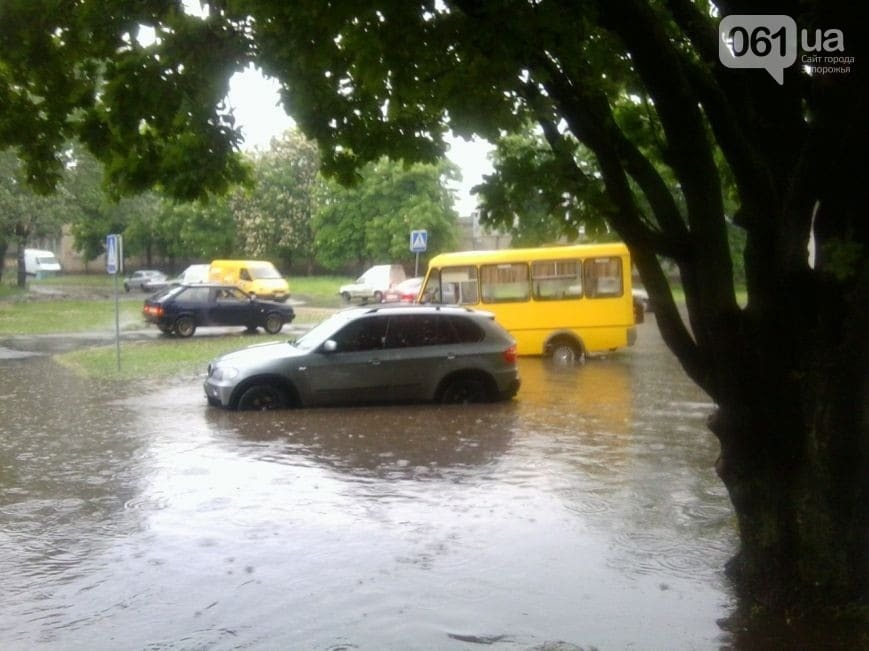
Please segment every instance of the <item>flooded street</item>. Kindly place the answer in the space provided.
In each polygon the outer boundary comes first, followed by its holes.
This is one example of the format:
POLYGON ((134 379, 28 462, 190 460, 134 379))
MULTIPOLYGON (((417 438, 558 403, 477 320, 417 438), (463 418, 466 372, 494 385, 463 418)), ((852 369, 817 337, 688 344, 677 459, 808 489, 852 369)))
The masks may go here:
POLYGON ((715 622, 731 613, 735 603, 721 569, 736 546, 734 518, 723 486, 713 471, 718 445, 704 425, 712 406, 663 347, 653 322, 640 326, 640 340, 634 349, 562 370, 537 359, 521 359, 522 390, 512 403, 465 407, 418 406, 233 413, 206 407, 200 377, 176 378, 169 386, 95 384, 81 380, 46 357, 0 360, 0 645, 10 649, 527 649, 562 640, 564 649, 727 649, 729 635, 715 622))

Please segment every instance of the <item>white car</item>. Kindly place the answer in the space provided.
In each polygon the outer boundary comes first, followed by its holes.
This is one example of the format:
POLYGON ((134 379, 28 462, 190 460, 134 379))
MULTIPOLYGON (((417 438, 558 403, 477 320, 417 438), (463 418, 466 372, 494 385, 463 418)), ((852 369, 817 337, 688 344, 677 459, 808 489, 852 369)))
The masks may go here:
POLYGON ((147 284, 152 282, 157 283, 165 281, 167 277, 165 274, 157 270, 137 270, 123 281, 124 290, 128 292, 132 289, 138 289, 148 291, 150 286, 147 284))

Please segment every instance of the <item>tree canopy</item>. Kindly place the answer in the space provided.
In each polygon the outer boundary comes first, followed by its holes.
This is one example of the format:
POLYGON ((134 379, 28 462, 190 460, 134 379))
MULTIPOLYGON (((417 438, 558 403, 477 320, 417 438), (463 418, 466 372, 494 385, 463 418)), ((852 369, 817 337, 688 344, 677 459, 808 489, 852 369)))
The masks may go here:
POLYGON ((354 180, 362 167, 383 157, 432 162, 442 154, 447 130, 493 140, 536 124, 551 152, 543 174, 528 174, 527 183, 556 191, 594 209, 626 243, 656 307, 657 326, 689 375, 719 406, 710 426, 722 445, 718 471, 730 493, 739 522, 741 549, 730 568, 747 594, 768 604, 849 601, 866 592, 869 575, 866 547, 869 536, 869 448, 866 425, 867 305, 866 135, 867 87, 855 26, 862 24, 852 2, 776 2, 770 11, 786 14, 809 36, 833 28, 843 31, 843 48, 858 63, 829 72, 791 64, 777 81, 764 71, 728 68, 719 61, 718 16, 752 12, 753 2, 695 0, 491 0, 383 0, 287 3, 275 0, 215 0, 196 15, 185 13, 181 2, 8 0, 0 6, 0 147, 16 147, 34 184, 49 185, 58 170, 57 155, 68 138, 79 138, 105 163, 113 186, 123 192, 157 185, 181 198, 219 191, 246 173, 236 154, 232 117, 222 104, 229 75, 252 61, 281 82, 283 102, 303 131, 319 144, 323 169, 343 181, 354 180), (727 220, 744 230, 747 306, 737 302, 727 220), (687 319, 673 298, 662 261, 677 264, 686 302, 687 319), (735 211, 727 211, 725 179, 731 179, 735 211))
POLYGON ((394 261, 410 261, 409 237, 412 230, 428 230, 431 251, 435 253, 449 250, 456 245, 456 214, 452 206, 452 199, 445 187, 445 180, 457 173, 451 164, 443 162, 440 166, 421 164, 407 166, 384 159, 362 168, 360 182, 351 187, 345 187, 333 182, 323 189, 321 201, 314 223, 318 259, 329 268, 353 267, 359 271, 372 264, 394 261))

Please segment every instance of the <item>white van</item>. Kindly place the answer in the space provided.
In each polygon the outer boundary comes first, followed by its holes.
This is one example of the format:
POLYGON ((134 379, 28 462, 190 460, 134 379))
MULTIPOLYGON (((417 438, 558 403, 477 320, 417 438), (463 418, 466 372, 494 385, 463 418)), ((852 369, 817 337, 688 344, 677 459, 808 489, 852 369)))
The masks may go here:
POLYGON ((210 266, 209 264, 194 264, 187 267, 178 278, 181 283, 186 284, 203 283, 208 282, 210 266))
POLYGON ((47 250, 31 249, 25 249, 24 253, 25 271, 26 274, 38 278, 42 278, 53 275, 61 271, 61 264, 53 252, 47 250))
POLYGON ((402 265, 377 265, 370 268, 353 283, 340 287, 339 292, 344 301, 349 302, 355 299, 361 300, 363 303, 368 301, 381 302, 387 291, 407 278, 402 265))

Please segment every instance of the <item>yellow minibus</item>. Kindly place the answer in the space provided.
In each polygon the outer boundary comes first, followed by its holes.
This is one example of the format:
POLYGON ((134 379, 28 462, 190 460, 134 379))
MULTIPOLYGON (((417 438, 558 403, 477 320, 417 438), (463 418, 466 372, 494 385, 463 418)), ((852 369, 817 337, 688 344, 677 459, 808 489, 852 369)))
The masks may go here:
POLYGON ((551 356, 558 362, 571 362, 588 353, 612 350, 633 344, 636 338, 631 281, 631 264, 628 249, 623 243, 606 243, 447 253, 432 257, 418 300, 424 302, 465 305, 493 313, 496 319, 516 339, 518 354, 551 356))

